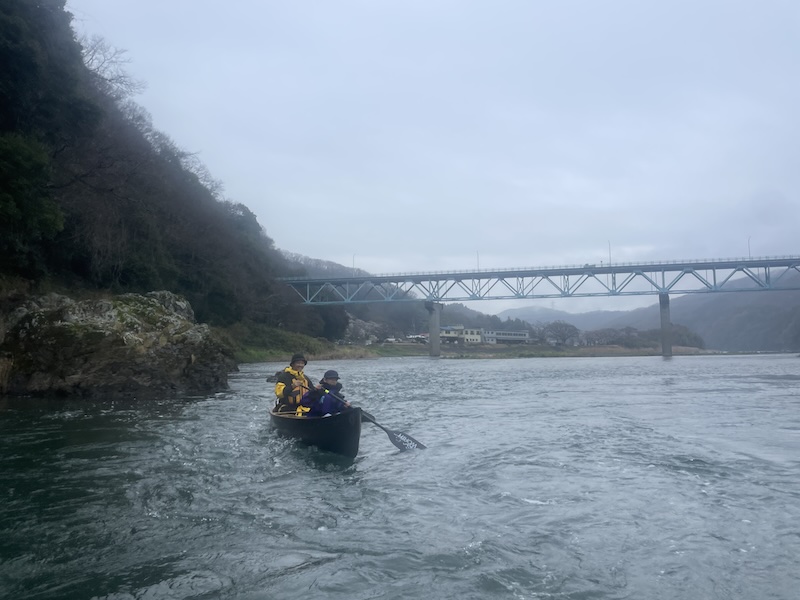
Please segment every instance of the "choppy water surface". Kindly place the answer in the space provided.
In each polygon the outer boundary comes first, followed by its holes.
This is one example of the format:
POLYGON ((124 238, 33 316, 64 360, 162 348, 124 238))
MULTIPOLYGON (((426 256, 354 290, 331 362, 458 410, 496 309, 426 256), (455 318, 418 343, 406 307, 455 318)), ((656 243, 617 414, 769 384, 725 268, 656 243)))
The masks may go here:
POLYGON ((231 391, 211 397, 142 404, 102 404, 0 400, 0 596, 9 598, 202 599, 415 598, 796 599, 800 582, 800 357, 787 356, 484 360, 385 359, 308 364, 312 378, 329 368, 339 369, 348 399, 361 403, 382 425, 410 433, 429 449, 401 454, 378 428, 365 424, 359 457, 351 463, 277 437, 265 414, 272 394, 264 379, 283 364, 247 365, 231 379, 231 391))

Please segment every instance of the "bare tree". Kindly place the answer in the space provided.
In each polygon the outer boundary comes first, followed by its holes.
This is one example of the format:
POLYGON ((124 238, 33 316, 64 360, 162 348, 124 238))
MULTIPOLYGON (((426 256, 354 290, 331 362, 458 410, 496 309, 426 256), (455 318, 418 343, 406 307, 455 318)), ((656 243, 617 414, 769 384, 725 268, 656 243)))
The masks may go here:
POLYGON ((547 337, 555 341, 557 344, 564 345, 571 341, 577 340, 581 331, 572 324, 560 320, 552 322, 545 326, 544 331, 547 337))
POLYGON ((79 42, 82 47, 83 62, 95 76, 98 87, 118 102, 141 92, 146 88, 144 82, 134 79, 125 70, 123 66, 130 63, 130 59, 126 56, 127 51, 113 47, 101 36, 95 35, 88 37, 84 35, 80 37, 79 42))

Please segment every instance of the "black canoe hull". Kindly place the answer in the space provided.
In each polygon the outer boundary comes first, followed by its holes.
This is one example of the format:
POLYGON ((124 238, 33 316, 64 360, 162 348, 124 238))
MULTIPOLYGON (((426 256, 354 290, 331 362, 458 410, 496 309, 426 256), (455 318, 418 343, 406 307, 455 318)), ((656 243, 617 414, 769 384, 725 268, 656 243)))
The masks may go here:
POLYGON ((359 449, 361 426, 361 408, 348 408, 339 413, 326 417, 299 417, 289 413, 280 413, 270 412, 270 418, 273 425, 280 433, 299 440, 306 444, 315 446, 322 450, 334 453, 350 458, 355 458, 359 449))

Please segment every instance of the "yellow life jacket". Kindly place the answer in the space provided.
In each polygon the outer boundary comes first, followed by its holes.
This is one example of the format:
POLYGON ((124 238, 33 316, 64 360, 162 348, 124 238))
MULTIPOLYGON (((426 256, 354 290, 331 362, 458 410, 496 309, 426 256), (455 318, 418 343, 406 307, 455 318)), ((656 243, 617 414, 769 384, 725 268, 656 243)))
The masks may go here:
POLYGON ((302 371, 295 370, 287 366, 279 376, 278 381, 275 386, 275 393, 278 403, 291 408, 298 408, 300 405, 300 401, 304 393, 313 387, 312 383, 302 371), (289 391, 286 390, 287 386, 291 386, 289 391), (299 385, 294 385, 295 381, 299 382, 299 385))

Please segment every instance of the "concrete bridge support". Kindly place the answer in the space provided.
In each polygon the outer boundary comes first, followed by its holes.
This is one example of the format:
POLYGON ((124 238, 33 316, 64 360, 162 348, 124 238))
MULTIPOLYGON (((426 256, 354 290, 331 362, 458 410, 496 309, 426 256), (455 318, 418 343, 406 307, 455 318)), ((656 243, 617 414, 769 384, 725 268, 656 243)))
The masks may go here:
POLYGON ((667 293, 659 293, 660 316, 661 326, 661 335, 662 357, 672 357, 672 331, 670 319, 669 296, 667 293))
POLYGON ((429 352, 431 357, 439 357, 441 353, 440 346, 440 317, 443 304, 432 302, 426 302, 425 307, 430 314, 429 325, 429 352))

